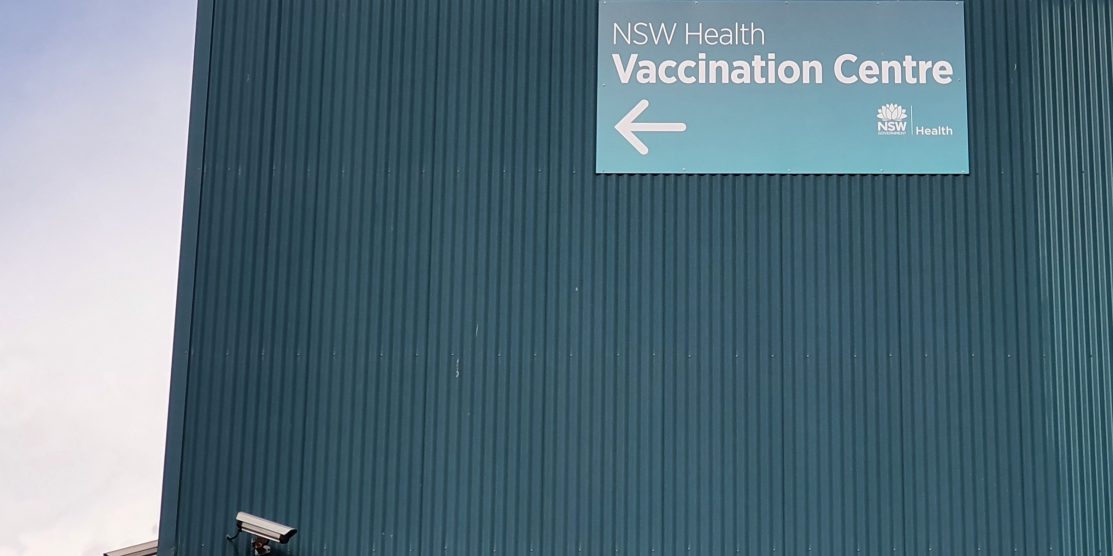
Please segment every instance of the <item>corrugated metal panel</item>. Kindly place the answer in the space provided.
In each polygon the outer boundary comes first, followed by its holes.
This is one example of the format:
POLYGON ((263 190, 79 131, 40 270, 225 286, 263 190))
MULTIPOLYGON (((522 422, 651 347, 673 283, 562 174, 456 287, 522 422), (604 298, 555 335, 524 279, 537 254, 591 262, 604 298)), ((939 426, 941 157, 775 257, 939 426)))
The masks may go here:
POLYGON ((289 554, 422 553, 787 553, 1092 554, 1113 549, 1111 354, 1112 7, 1104 0, 968 0, 972 174, 968 176, 598 176, 594 174, 595 1, 201 1, 200 25, 161 549, 161 554, 220 554, 238 509, 299 526, 289 554))
POLYGON ((1039 278, 1046 325, 1042 389, 1050 410, 1047 426, 1055 448, 1056 484, 1062 548, 1068 554, 1109 553, 1113 548, 1113 343, 1113 267, 1113 231, 1113 16, 1113 4, 1097 1, 1055 2, 1033 4, 1032 17, 1042 38, 1031 63, 1034 78, 1034 164, 1037 175, 1032 187, 1038 191, 1041 273, 1039 278))

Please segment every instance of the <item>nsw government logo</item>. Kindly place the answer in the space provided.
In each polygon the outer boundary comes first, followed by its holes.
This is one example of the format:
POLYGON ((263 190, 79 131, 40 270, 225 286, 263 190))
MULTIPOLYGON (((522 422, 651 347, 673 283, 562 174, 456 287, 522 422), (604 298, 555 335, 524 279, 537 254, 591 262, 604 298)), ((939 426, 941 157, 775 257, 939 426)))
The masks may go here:
POLYGON ((906 135, 908 123, 907 121, 908 115, 903 106, 890 103, 880 107, 877 112, 877 131, 878 135, 906 135))

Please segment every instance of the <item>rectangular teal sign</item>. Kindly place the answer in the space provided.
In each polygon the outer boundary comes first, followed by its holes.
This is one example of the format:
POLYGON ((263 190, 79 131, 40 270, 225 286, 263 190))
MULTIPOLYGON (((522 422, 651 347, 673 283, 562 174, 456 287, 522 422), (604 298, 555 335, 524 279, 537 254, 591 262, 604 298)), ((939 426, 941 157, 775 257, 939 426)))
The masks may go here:
POLYGON ((600 0, 599 9, 596 170, 603 173, 942 174, 969 173, 964 16, 962 1, 870 1, 860 0, 720 1, 600 0))

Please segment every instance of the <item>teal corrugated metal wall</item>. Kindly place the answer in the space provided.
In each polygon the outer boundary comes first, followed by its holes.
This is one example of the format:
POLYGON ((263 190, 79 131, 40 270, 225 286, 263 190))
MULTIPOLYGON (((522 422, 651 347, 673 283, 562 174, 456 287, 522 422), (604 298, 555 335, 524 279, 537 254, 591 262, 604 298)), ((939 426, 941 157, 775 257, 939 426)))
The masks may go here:
POLYGON ((160 554, 244 554, 223 539, 241 509, 300 527, 288 554, 653 554, 1095 554, 1113 550, 1112 212, 1113 208, 1113 6, 1103 0, 967 0, 972 174, 968 176, 600 176, 593 174, 596 4, 586 0, 363 1, 201 0, 160 554))

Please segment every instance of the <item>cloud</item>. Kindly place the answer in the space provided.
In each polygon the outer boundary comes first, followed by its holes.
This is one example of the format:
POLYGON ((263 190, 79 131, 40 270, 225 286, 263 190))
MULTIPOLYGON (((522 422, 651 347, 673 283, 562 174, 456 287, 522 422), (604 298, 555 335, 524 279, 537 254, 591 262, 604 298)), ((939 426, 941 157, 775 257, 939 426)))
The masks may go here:
POLYGON ((0 320, 0 479, 0 556, 100 555, 103 551, 152 539, 157 533, 191 68, 194 3, 120 0, 94 3, 31 2, 0 8, 0 20, 22 39, 19 48, 0 49, 0 72, 6 84, 0 95, 0 320))

